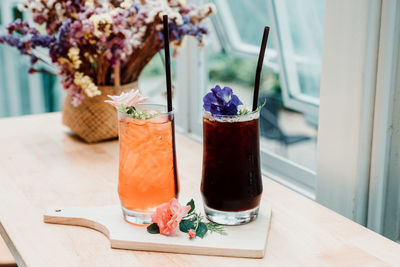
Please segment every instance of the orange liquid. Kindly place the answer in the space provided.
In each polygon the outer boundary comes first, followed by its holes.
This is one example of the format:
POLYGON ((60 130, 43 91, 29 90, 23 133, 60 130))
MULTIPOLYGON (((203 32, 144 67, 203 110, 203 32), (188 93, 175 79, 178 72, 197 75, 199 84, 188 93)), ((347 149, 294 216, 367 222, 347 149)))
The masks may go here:
POLYGON ((119 123, 120 160, 119 169, 119 183, 118 190, 121 203, 126 209, 137 212, 146 213, 150 213, 154 211, 157 206, 170 200, 176 196, 173 161, 172 140, 172 123, 166 116, 148 120, 142 120, 127 118, 120 118, 119 123))

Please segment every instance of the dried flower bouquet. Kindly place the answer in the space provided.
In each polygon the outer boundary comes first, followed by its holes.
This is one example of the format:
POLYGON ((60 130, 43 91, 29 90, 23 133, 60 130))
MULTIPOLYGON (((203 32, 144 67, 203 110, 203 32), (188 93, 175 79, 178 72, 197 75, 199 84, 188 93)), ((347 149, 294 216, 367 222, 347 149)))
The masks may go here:
POLYGON ((46 33, 42 33, 24 21, 18 20, 8 26, 8 35, 0 36, 0 43, 6 43, 19 49, 22 54, 29 55, 31 59, 31 65, 30 73, 36 72, 34 65, 39 59, 32 51, 37 47, 49 48, 49 54, 53 63, 57 65, 63 86, 72 97, 72 104, 77 107, 83 100, 85 96, 92 97, 102 93, 98 86, 113 85, 115 80, 119 83, 126 84, 137 80, 141 71, 157 52, 163 48, 162 23, 162 15, 169 15, 170 39, 173 45, 179 46, 186 35, 194 36, 201 46, 205 43, 204 36, 208 30, 199 23, 215 11, 215 6, 208 4, 198 7, 176 0, 24 0, 19 9, 32 12, 34 22, 45 27, 46 33))

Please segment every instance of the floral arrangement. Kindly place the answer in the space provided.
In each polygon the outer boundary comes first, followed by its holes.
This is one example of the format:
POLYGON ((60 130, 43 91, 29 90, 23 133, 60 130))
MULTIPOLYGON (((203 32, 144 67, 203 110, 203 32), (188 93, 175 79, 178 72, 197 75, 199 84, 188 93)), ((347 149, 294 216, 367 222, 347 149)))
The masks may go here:
POLYGON ((160 234, 168 236, 174 235, 178 227, 181 232, 187 233, 190 239, 197 237, 203 238, 208 232, 213 232, 226 235, 224 228, 220 225, 213 222, 203 222, 203 216, 199 213, 195 212, 195 204, 193 199, 186 204, 186 206, 181 206, 176 198, 172 198, 169 202, 163 204, 156 208, 155 213, 151 216, 153 224, 147 227, 147 231, 152 234, 160 234))
POLYGON ((80 104, 85 96, 92 97, 102 93, 97 86, 106 85, 113 85, 115 79, 124 84, 136 81, 141 71, 157 52, 163 48, 162 21, 162 15, 168 15, 169 19, 170 37, 171 43, 178 48, 186 35, 193 36, 198 40, 200 45, 204 45, 207 29, 200 24, 203 19, 207 17, 215 11, 214 5, 208 4, 198 7, 188 4, 184 4, 182 0, 24 0, 19 9, 33 13, 33 21, 45 29, 46 33, 41 32, 24 21, 17 20, 8 26, 8 35, 0 36, 0 43, 6 43, 19 49, 22 54, 30 56, 31 62, 30 74, 39 71, 34 68, 35 63, 40 59, 34 54, 34 49, 38 47, 48 48, 51 60, 58 66, 58 74, 61 78, 63 87, 72 95, 72 103, 75 107, 80 104))
MULTIPOLYGON (((242 107, 238 108, 243 105, 242 101, 239 99, 237 95, 233 94, 233 90, 229 87, 222 88, 218 85, 217 85, 209 91, 211 91, 204 96, 203 101, 203 107, 205 111, 213 115, 218 116, 228 115, 232 116, 239 115, 244 115, 252 113, 249 109, 242 107)), ((256 112, 262 108, 266 103, 258 107, 255 111, 256 112)))

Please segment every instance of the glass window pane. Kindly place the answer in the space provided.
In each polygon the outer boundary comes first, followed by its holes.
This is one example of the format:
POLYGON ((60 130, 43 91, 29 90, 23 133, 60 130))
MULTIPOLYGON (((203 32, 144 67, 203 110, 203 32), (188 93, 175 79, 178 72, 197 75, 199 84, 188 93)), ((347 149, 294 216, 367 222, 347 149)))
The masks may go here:
POLYGON ((277 26, 279 33, 279 42, 281 47, 280 51, 283 57, 283 70, 289 76, 287 88, 291 96, 295 98, 299 97, 303 94, 314 99, 318 103, 320 87, 321 67, 322 49, 323 25, 325 1, 321 0, 307 0, 307 2, 292 0, 286 1, 274 1, 276 16, 277 26))
MULTIPOLYGON (((204 89, 203 94, 217 84, 230 86, 245 104, 250 107, 252 103, 254 81, 257 58, 251 55, 232 53, 224 47, 223 39, 219 35, 227 35, 231 32, 237 32, 242 42, 259 48, 264 26, 270 25, 273 20, 268 14, 268 1, 263 0, 251 1, 227 0, 215 1, 220 4, 219 12, 224 24, 231 27, 224 28, 224 32, 220 33, 217 25, 215 26, 218 30, 210 34, 210 44, 206 50, 206 68, 208 72, 208 86, 204 89), (228 12, 235 23, 229 23, 229 17, 223 12, 228 12), (227 4, 229 8, 225 9, 223 4, 227 4)), ((263 70, 260 91, 260 103, 267 102, 266 106, 262 110, 260 119, 261 147, 262 151, 293 162, 311 171, 315 171, 317 158, 316 151, 317 125, 315 117, 305 114, 299 110, 285 106, 284 91, 282 79, 286 79, 286 69, 282 72, 265 65, 263 70)), ((292 43, 290 55, 296 70, 291 73, 295 74, 298 94, 305 94, 315 97, 319 97, 319 87, 322 38, 322 22, 318 25, 311 25, 318 20, 322 20, 323 10, 320 5, 315 10, 307 5, 308 8, 320 13, 313 19, 306 18, 310 13, 303 12, 306 8, 296 9, 296 5, 292 6, 286 5, 290 12, 287 22, 291 26, 286 29, 292 43), (303 34, 295 31, 305 31, 305 27, 311 36, 308 40, 302 40, 303 34), (318 28, 321 32, 316 32, 314 37, 312 30, 306 27, 318 28), (296 25, 297 20, 302 25, 296 25)), ((274 36, 273 31, 281 30, 271 27, 270 46, 274 36)), ((278 31, 277 36, 284 34, 278 31)), ((286 49, 283 56, 287 56, 286 49)))
MULTIPOLYGON (((218 11, 212 18, 216 30, 218 35, 218 39, 225 50, 239 55, 244 54, 256 57, 258 56, 260 43, 262 38, 258 33, 263 31, 265 25, 271 25, 272 19, 268 14, 272 12, 272 8, 268 6, 266 0, 243 1, 241 0, 214 0, 217 7, 218 11)), ((278 58, 275 50, 275 46, 273 38, 269 38, 268 47, 269 52, 266 56, 265 65, 266 65, 277 70, 278 68, 277 62, 278 58)))
MULTIPOLYGON (((236 0, 227 0, 227 5, 228 3, 230 13, 234 19, 235 26, 240 36, 242 42, 248 44, 253 45, 258 47, 260 45, 262 36, 260 36, 256 31, 248 29, 257 29, 262 30, 264 25, 271 25, 271 19, 268 15, 268 10, 267 5, 265 0, 254 0, 250 1, 236 0)), ((273 42, 272 37, 269 41, 269 47, 273 48, 273 42)))
MULTIPOLYGON (((159 51, 146 66, 141 73, 139 77, 139 87, 142 95, 149 98, 148 102, 166 105, 167 104, 166 95, 166 88, 164 60, 164 53, 159 51)), ((176 109, 177 107, 175 103, 175 96, 178 92, 175 92, 175 81, 174 81, 176 61, 173 58, 171 61, 171 69, 172 83, 174 107, 176 109)))

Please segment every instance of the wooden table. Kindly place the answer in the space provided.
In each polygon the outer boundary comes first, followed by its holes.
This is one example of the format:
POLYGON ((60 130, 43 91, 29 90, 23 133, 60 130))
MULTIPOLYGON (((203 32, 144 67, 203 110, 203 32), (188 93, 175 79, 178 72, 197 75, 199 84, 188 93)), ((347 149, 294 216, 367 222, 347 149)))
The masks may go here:
MULTIPOLYGON (((0 232, 20 266, 163 266, 167 265, 186 266, 330 266, 400 266, 400 245, 385 238, 337 214, 267 178, 263 179, 264 185, 263 203, 268 202, 272 204, 272 222, 264 259, 247 259, 119 250, 110 249, 109 241, 101 233, 81 227, 43 224, 43 211, 50 206, 79 206, 108 205, 118 203, 117 188, 117 158, 118 149, 116 141, 90 145, 82 143, 69 134, 61 124, 61 117, 59 113, 48 114, 4 119, 0 119, 0 232)), ((199 196, 199 187, 201 172, 202 146, 181 135, 177 135, 178 164, 181 184, 181 197, 184 201, 190 196, 199 196)))

